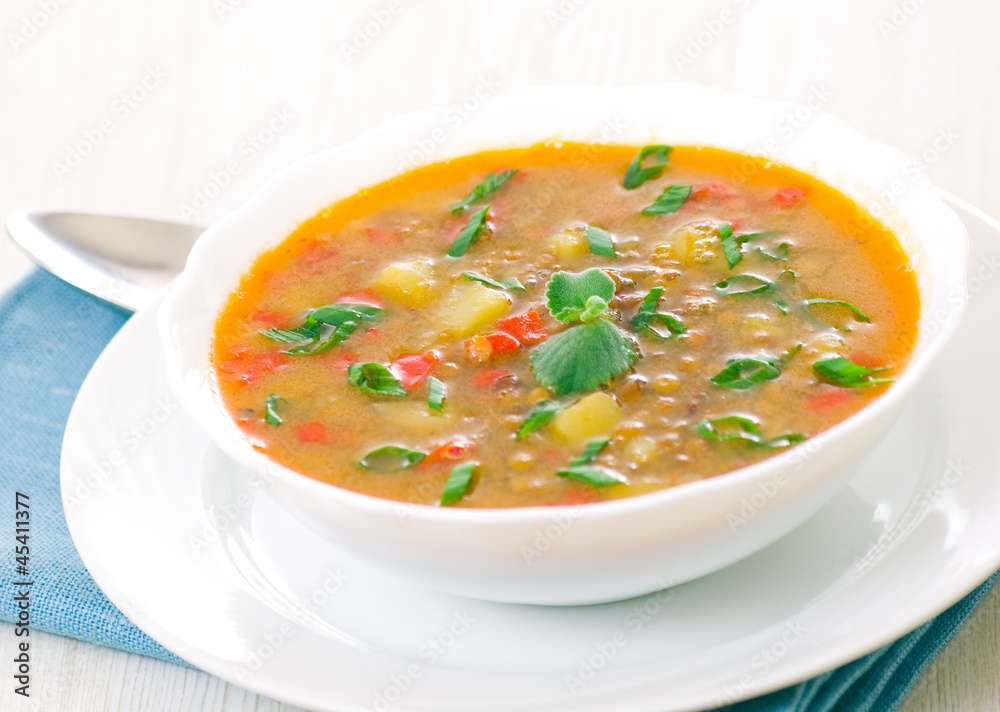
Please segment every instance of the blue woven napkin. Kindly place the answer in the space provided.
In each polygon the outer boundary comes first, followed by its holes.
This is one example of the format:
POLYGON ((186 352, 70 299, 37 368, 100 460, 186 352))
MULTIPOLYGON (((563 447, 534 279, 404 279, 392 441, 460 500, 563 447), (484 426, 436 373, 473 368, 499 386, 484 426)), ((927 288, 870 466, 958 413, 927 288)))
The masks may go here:
MULTIPOLYGON (((121 312, 87 296, 46 273, 38 270, 0 300, 0 439, 0 498, 12 523, 16 491, 30 495, 30 538, 31 624, 33 628, 183 664, 180 660, 134 626, 104 595, 87 572, 71 540, 62 509, 59 485, 59 460, 63 430, 76 393, 97 356, 128 318, 121 312)), ((995 581, 996 574, 967 597, 936 618, 888 646, 840 668, 790 688, 724 708, 728 712, 826 712, 839 709, 854 712, 888 712, 896 710, 918 677, 958 630, 995 581)), ((13 547, 4 545, 0 564, 0 591, 10 592, 17 577, 13 547)), ((0 620, 16 622, 17 609, 11 595, 1 595, 0 620)))

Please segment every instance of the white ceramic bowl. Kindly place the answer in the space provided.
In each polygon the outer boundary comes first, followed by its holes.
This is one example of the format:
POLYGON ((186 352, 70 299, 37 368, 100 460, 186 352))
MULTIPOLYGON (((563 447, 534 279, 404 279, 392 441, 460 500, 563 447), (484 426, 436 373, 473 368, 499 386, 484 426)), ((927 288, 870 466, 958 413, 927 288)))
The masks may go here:
POLYGON ((866 139, 837 120, 810 107, 752 99, 695 85, 657 85, 627 88, 552 86, 531 88, 485 100, 463 118, 447 107, 418 111, 383 124, 351 142, 303 160, 284 170, 243 207, 209 228, 195 246, 185 270, 162 306, 160 324, 172 386, 182 403, 226 453, 251 468, 269 470, 269 493, 319 531, 370 562, 439 590, 481 599, 540 604, 585 604, 635 596, 705 575, 763 548, 811 516, 849 480, 855 465, 886 432, 963 314, 967 240, 963 226, 905 154, 866 139), (640 496, 590 505, 489 510, 403 505, 326 485, 274 464, 252 448, 225 411, 213 383, 208 355, 213 324, 226 298, 259 254, 283 241, 299 224, 338 200, 418 165, 493 148, 525 146, 552 139, 598 144, 642 145, 652 143, 713 146, 773 159, 816 176, 859 202, 898 235, 917 273, 921 299, 920 337, 911 362, 882 397, 835 427, 773 457, 731 473, 640 496))

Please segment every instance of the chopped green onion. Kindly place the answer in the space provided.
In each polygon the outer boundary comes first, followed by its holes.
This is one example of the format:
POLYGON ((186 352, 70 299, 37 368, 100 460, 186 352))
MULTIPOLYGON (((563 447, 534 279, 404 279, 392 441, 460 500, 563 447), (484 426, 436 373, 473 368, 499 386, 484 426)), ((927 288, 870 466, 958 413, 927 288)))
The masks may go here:
POLYGON ((467 493, 475 469, 479 464, 475 462, 468 462, 457 465, 453 468, 445 485, 440 501, 441 505, 449 505, 463 498, 467 493))
POLYGON ((550 422, 555 415, 566 406, 547 400, 541 400, 532 412, 520 427, 515 435, 516 439, 521 439, 550 422))
POLYGON ((519 169, 507 169, 499 174, 491 173, 466 196, 463 200, 456 203, 450 207, 450 212, 457 215, 462 212, 474 202, 483 198, 490 197, 498 191, 502 185, 517 173, 519 169))
POLYGON ((894 379, 886 378, 872 378, 871 375, 888 370, 889 366, 871 369, 855 363, 849 359, 842 356, 816 361, 812 367, 815 373, 823 380, 839 387, 850 388, 881 384, 892 383, 894 379))
POLYGON ((804 344, 800 343, 792 347, 787 350, 779 359, 782 364, 786 363, 798 353, 801 349, 804 344))
POLYGON ((390 446, 379 448, 370 452, 359 461, 359 465, 366 470, 381 473, 392 473, 413 467, 427 457, 426 453, 399 446, 390 446))
POLYGON ((723 251, 730 269, 733 269, 742 259, 743 255, 740 247, 740 243, 733 235, 731 224, 726 223, 719 227, 719 235, 722 245, 723 251))
POLYGON ((790 250, 790 246, 789 243, 780 243, 777 247, 770 251, 769 251, 762 247, 757 248, 757 251, 769 259, 777 261, 783 261, 788 259, 790 250))
POLYGON ((730 361, 724 369, 708 380, 717 386, 741 390, 749 388, 760 383, 778 378, 781 373, 774 360, 767 361, 753 358, 745 358, 730 361))
POLYGON ((795 281, 795 272, 786 268, 779 276, 777 282, 772 282, 756 276, 747 274, 739 274, 735 275, 715 284, 715 289, 726 296, 738 297, 751 296, 768 296, 783 314, 789 313, 789 306, 780 293, 781 283, 789 278, 792 285, 795 281))
POLYGON ((642 215, 650 215, 669 214, 674 213, 682 207, 690 195, 692 188, 690 185, 673 185, 666 188, 654 202, 641 211, 642 215))
POLYGON ((668 313, 657 312, 658 303, 664 291, 664 287, 653 287, 644 299, 637 314, 631 321, 631 326, 638 332, 654 338, 667 339, 670 335, 686 333, 687 329, 679 319, 668 313), (651 325, 655 320, 665 324, 670 333, 665 336, 654 329, 651 325))
POLYGON ((628 167, 623 180, 623 186, 629 190, 636 188, 646 181, 659 177, 667 163, 673 147, 666 145, 649 145, 641 148, 628 167), (651 158, 652 165, 644 168, 640 165, 647 157, 651 158))
POLYGON ((610 442, 611 438, 600 438, 589 441, 582 453, 571 461, 572 466, 586 465, 592 463, 596 457, 610 442))
POLYGON ((462 276, 466 278, 483 284, 490 287, 501 290, 520 291, 526 291, 524 285, 516 278, 511 278, 501 282, 488 277, 483 276, 470 272, 463 272, 462 276))
POLYGON ((435 377, 431 376, 428 380, 429 386, 428 407, 441 413, 443 409, 443 405, 446 392, 444 383, 435 377))
POLYGON ((276 426, 281 424, 283 420, 277 412, 277 406, 279 402, 289 402, 276 394, 270 394, 265 402, 265 420, 268 424, 276 426))
POLYGON ((593 486, 600 487, 621 484, 627 484, 627 480, 620 474, 606 467, 591 465, 577 465, 557 471, 557 476, 572 478, 593 486))
POLYGON ((781 234, 785 231, 779 230, 772 230, 770 231, 765 231, 740 235, 736 235, 735 238, 740 244, 744 244, 752 240, 768 237, 781 234))
POLYGON ((376 320, 383 311, 377 307, 361 304, 330 304, 311 310, 307 315, 304 324, 294 329, 270 329, 259 332, 264 336, 272 340, 287 343, 305 342, 291 348, 284 352, 293 355, 322 353, 329 350, 342 342, 353 333, 362 322, 376 320))
POLYGON ((359 387, 364 391, 372 394, 396 396, 407 396, 406 390, 392 374, 387 367, 378 363, 368 362, 366 363, 352 363, 348 369, 348 380, 350 384, 359 387))
POLYGON ((758 424, 752 419, 735 415, 729 415, 702 421, 696 425, 696 430, 702 437, 715 442, 735 442, 750 446, 774 448, 782 448, 800 442, 805 439, 804 435, 797 433, 789 433, 770 439, 764 438, 758 424))
MULTIPOLYGON (((867 323, 871 323, 870 318, 856 306, 850 303, 845 301, 817 298, 804 300, 803 303, 807 308, 814 305, 826 305, 843 307, 848 309, 853 313, 855 320, 867 323)), ((839 330, 844 331, 850 331, 850 329, 845 327, 834 327, 839 330)))
POLYGON ((472 215, 467 223, 463 228, 447 252, 450 257, 459 257, 464 256, 469 247, 481 233, 486 223, 486 218, 489 208, 487 205, 472 215))
POLYGON ((739 274, 728 278, 714 285, 715 289, 727 296, 743 296, 764 294, 775 289, 775 284, 762 278, 746 274, 739 274))
POLYGON ((594 226, 588 225, 585 232, 590 251, 594 254, 614 258, 616 257, 613 239, 609 232, 594 226))

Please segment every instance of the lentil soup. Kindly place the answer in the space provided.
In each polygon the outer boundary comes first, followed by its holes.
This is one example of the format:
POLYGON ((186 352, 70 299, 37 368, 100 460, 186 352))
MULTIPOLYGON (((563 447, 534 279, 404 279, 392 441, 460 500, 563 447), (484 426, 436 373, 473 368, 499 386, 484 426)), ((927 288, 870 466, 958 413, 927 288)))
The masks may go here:
POLYGON ((451 506, 504 507, 586 503, 639 494, 726 473, 814 436, 877 398, 906 364, 915 342, 920 303, 914 274, 895 236, 837 190, 788 167, 713 148, 542 144, 528 148, 490 151, 420 168, 342 200, 303 224, 278 247, 260 257, 231 296, 216 325, 212 355, 216 384, 225 405, 254 447, 288 468, 336 486, 394 500, 451 506))

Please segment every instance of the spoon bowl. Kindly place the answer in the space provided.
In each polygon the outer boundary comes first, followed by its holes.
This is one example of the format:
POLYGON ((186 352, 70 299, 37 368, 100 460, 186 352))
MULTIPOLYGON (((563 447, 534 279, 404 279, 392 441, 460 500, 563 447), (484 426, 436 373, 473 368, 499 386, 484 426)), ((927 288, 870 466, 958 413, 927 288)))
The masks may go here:
POLYGON ((6 225, 9 235, 36 263, 63 280, 122 309, 133 312, 147 305, 183 268, 193 243, 203 231, 204 227, 138 217, 69 212, 39 212, 22 210, 9 214, 6 225))

